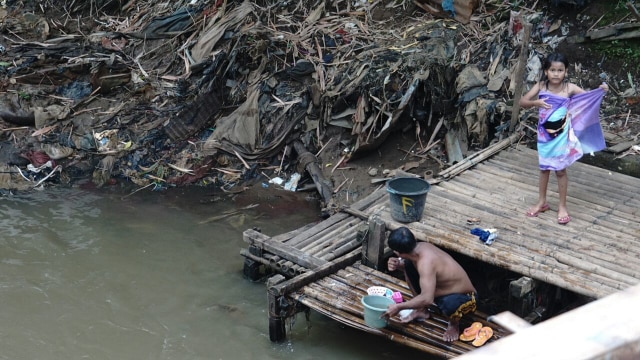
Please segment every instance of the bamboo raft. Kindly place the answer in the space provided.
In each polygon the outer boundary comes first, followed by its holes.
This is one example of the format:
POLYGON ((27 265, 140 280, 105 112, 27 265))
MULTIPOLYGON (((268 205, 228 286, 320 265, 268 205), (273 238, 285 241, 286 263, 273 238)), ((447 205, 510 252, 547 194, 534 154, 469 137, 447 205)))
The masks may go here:
MULTIPOLYGON (((376 271, 358 262, 309 284, 290 295, 292 299, 323 314, 328 317, 354 328, 370 333, 381 336, 404 345, 445 358, 455 357, 475 349, 470 343, 455 341, 451 343, 445 343, 442 339, 448 320, 432 310, 430 318, 422 322, 406 324, 400 323, 396 317, 390 319, 388 326, 382 329, 377 329, 367 326, 363 319, 363 307, 360 300, 367 293, 367 289, 372 286, 383 286, 402 293, 403 298, 407 300, 411 298, 411 293, 405 282, 401 282, 389 275, 376 271)), ((470 317, 464 317, 461 321, 461 330, 475 321, 481 322, 486 326, 491 326, 494 330, 494 338, 498 339, 507 334, 506 330, 494 324, 489 324, 486 320, 486 316, 477 313, 470 317)))
MULTIPOLYGON (((567 225, 557 224, 557 186, 553 173, 548 188, 548 200, 552 210, 530 219, 523 214, 537 200, 538 169, 536 152, 526 148, 510 148, 445 182, 441 182, 430 189, 421 221, 408 224, 416 237, 442 247, 588 297, 600 298, 640 283, 640 179, 581 163, 574 164, 568 171, 569 182, 568 207, 573 220, 567 225), (474 227, 498 229, 498 239, 490 246, 485 245, 469 232, 474 227), (481 219, 479 226, 466 224, 469 218, 481 219)), ((406 225, 395 221, 390 216, 388 200, 382 197, 364 211, 363 218, 373 215, 379 216, 391 230, 406 225)))
MULTIPOLYGON (((253 229, 246 230, 243 234, 244 241, 250 244, 249 248, 240 250, 240 254, 245 257, 245 274, 252 272, 259 266, 266 266, 274 272, 289 278, 297 276, 317 267, 332 261, 360 247, 368 231, 368 227, 361 217, 345 212, 338 212, 322 222, 310 224, 304 227, 282 234, 271 237, 264 235, 253 229)), ((350 207, 356 211, 366 209, 375 201, 379 200, 379 194, 367 196, 350 207)))
MULTIPOLYGON (((405 283, 377 270, 383 262, 371 262, 364 248, 378 230, 371 224, 382 223, 383 231, 377 237, 384 237, 384 232, 402 226, 408 226, 419 240, 430 242, 442 248, 596 299, 624 290, 640 283, 640 210, 639 179, 577 162, 568 170, 569 180, 568 206, 573 220, 567 225, 558 225, 557 220, 557 182, 552 174, 548 189, 548 199, 552 210, 530 219, 523 214, 537 199, 538 168, 536 151, 525 148, 512 147, 484 158, 468 159, 440 174, 439 180, 434 180, 427 197, 425 210, 420 221, 406 224, 391 219, 387 192, 382 187, 350 207, 324 221, 281 235, 270 237, 251 230, 245 231, 245 241, 251 244, 248 250, 240 251, 247 261, 271 267, 288 279, 268 285, 270 324, 270 334, 273 341, 281 339, 285 320, 297 306, 310 308, 347 325, 446 358, 456 356, 474 349, 469 344, 458 342, 444 343, 441 338, 446 321, 436 314, 424 324, 408 326, 391 321, 386 329, 371 329, 364 324, 362 306, 359 300, 368 286, 381 285, 402 292, 406 300, 410 294, 405 283), (486 245, 469 233, 472 227, 497 228, 499 236, 491 246, 486 245), (282 310, 283 298, 295 306, 282 310), (478 218, 481 224, 468 224, 467 219, 478 218)), ((491 323, 497 338, 506 335, 507 331, 491 323)), ((390 255, 389 249, 382 247, 379 258, 390 255)))

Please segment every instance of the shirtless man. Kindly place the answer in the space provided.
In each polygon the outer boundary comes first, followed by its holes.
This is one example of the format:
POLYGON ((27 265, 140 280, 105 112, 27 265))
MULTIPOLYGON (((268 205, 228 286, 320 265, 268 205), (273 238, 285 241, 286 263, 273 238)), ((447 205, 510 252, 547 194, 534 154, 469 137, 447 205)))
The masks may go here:
POLYGON ((409 229, 404 226, 390 232, 388 240, 388 245, 398 257, 391 257, 388 262, 389 271, 403 270, 408 284, 413 294, 413 298, 405 302, 390 305, 382 316, 387 318, 395 316, 402 310, 413 309, 412 313, 401 320, 406 323, 415 320, 427 319, 429 317, 428 306, 434 304, 450 319, 443 337, 444 341, 449 342, 459 339, 459 321, 464 314, 473 313, 476 309, 476 291, 464 269, 446 252, 429 243, 423 242, 418 243, 409 229))

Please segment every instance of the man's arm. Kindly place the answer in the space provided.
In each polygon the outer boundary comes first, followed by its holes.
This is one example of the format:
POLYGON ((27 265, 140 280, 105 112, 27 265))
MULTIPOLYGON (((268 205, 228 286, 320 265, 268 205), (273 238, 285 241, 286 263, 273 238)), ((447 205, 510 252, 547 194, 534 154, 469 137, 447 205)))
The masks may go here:
POLYGON ((429 261, 421 261, 423 262, 418 264, 418 271, 420 275, 420 281, 421 293, 414 296, 411 300, 396 304, 389 305, 386 312, 381 316, 386 317, 392 317, 398 314, 401 310, 410 309, 422 309, 432 304, 433 304, 436 284, 436 274, 429 261))

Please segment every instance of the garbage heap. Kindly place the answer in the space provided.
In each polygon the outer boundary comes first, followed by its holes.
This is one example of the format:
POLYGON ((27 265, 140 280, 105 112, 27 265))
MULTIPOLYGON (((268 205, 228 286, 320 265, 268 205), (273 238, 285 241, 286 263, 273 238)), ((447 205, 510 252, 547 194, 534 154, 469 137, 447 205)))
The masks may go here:
MULTIPOLYGON (((318 162, 317 155, 339 128, 341 145, 348 158, 355 158, 379 147, 391 131, 414 128, 416 139, 415 154, 426 154, 436 146, 446 146, 449 164, 472 148, 483 148, 506 132, 521 36, 513 21, 514 9, 505 1, 455 1, 455 8, 445 9, 448 1, 424 1, 411 4, 407 1, 193 1, 84 1, 39 1, 9 2, 0 11, 4 40, 0 62, 2 89, 0 140, 2 148, 0 188, 25 190, 57 183, 66 184, 88 178, 98 187, 117 182, 130 182, 139 188, 214 184, 227 190, 254 178, 277 175, 287 177, 318 162)), ((323 179, 325 168, 319 165, 314 181, 329 188, 322 196, 325 205, 330 201, 332 184, 323 179)), ((533 16, 523 11, 519 16, 533 16)))

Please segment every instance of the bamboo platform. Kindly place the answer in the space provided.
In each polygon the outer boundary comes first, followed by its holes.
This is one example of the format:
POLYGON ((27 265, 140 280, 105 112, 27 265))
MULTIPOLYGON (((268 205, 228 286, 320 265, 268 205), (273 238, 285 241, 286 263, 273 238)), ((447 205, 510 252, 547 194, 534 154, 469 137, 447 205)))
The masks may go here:
POLYGON ((253 229, 246 230, 243 234, 244 240, 250 244, 250 248, 241 250, 241 255, 257 264, 261 264, 288 278, 294 277, 332 261, 341 256, 361 247, 367 228, 365 223, 361 218, 345 213, 336 213, 327 220, 314 224, 310 224, 305 227, 273 237, 266 236, 253 229))
MULTIPOLYGON (((624 290, 640 283, 640 208, 639 179, 580 163, 573 164, 568 171, 569 181, 568 206, 573 220, 565 226, 557 223, 557 186, 555 175, 551 175, 547 197, 552 210, 530 219, 523 214, 537 199, 538 172, 536 151, 522 147, 512 147, 474 163, 471 158, 456 167, 469 167, 453 175, 441 174, 440 180, 433 180, 421 221, 405 224, 391 219, 387 191, 381 187, 365 198, 326 220, 288 233, 270 237, 251 230, 245 231, 244 238, 251 245, 240 252, 246 259, 269 267, 285 276, 286 280, 268 285, 270 329, 284 329, 284 319, 291 315, 292 307, 279 308, 285 302, 310 308, 347 325, 446 358, 454 357, 475 349, 470 344, 458 342, 444 343, 441 339, 446 321, 437 315, 421 325, 405 325, 391 321, 388 327, 380 330, 367 327, 364 323, 362 306, 359 300, 369 286, 382 285, 402 292, 406 299, 410 296, 405 283, 361 263, 363 239, 370 236, 372 222, 382 222, 387 231, 402 226, 408 226, 419 240, 430 242, 442 248, 596 299, 624 290), (469 232, 474 227, 498 229, 498 237, 492 245, 486 245, 469 232), (467 219, 478 218, 481 224, 468 224, 467 219)), ((507 335, 507 331, 492 323, 497 338, 507 335)), ((476 318, 486 323, 486 316, 478 313, 476 318)))
MULTIPOLYGON (((386 328, 380 329, 372 328, 366 325, 363 318, 363 306, 360 301, 370 286, 383 286, 402 293, 405 300, 411 299, 411 293, 405 282, 401 282, 397 279, 356 262, 356 263, 320 279, 305 286, 290 295, 292 299, 331 318, 354 328, 377 335, 413 348, 444 358, 452 358, 476 349, 472 344, 460 341, 445 343, 442 339, 448 320, 435 311, 431 311, 431 317, 423 322, 406 324, 400 323, 396 317, 392 318, 386 328)), ((461 321, 461 330, 468 326, 474 321, 478 321, 494 329, 494 339, 498 339, 508 334, 506 330, 495 324, 491 324, 486 321, 486 316, 478 313, 470 317, 466 315, 461 321)))
POLYGON ((421 221, 408 224, 397 223, 390 216, 388 199, 382 194, 379 199, 364 211, 363 217, 378 215, 390 229, 407 225, 419 239, 523 275, 593 298, 600 298, 640 283, 640 179, 581 163, 574 164, 568 171, 569 180, 568 205, 572 220, 568 225, 557 224, 557 184, 553 173, 548 188, 548 201, 552 209, 533 218, 526 217, 525 212, 537 199, 538 170, 536 151, 522 147, 508 149, 449 180, 434 185, 428 193, 424 212, 421 221), (498 229, 498 239, 490 246, 485 245, 469 232, 474 227, 498 229), (469 218, 481 219, 478 225, 466 224, 469 218))

